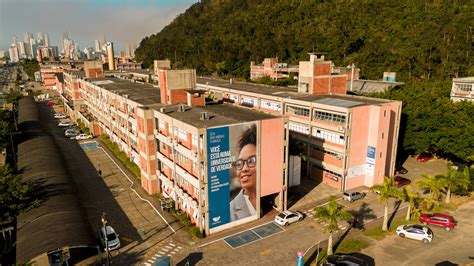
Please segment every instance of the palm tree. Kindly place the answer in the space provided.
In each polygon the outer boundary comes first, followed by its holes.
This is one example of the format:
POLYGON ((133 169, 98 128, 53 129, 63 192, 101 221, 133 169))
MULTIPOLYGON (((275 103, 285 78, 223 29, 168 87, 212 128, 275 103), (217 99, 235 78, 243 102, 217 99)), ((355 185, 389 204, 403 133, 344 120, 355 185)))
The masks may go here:
POLYGON ((448 171, 447 175, 442 177, 445 183, 446 187, 446 197, 445 201, 446 203, 450 203, 451 193, 451 191, 456 189, 457 188, 462 188, 466 189, 469 187, 470 181, 470 177, 468 168, 466 166, 463 172, 459 172, 455 169, 451 163, 449 163, 447 167, 448 167, 448 171))
POLYGON ((404 201, 408 202, 408 207, 407 212, 406 219, 408 222, 411 218, 411 215, 414 210, 415 212, 415 205, 417 201, 420 197, 419 193, 413 190, 412 185, 408 186, 403 189, 402 196, 404 201))
POLYGON ((416 182, 416 186, 421 190, 429 190, 430 192, 427 202, 427 204, 429 210, 433 203, 439 205, 439 201, 441 194, 442 191, 445 191, 445 183, 447 183, 443 180, 443 176, 437 175, 438 176, 428 175, 421 175, 422 179, 417 181, 416 182))
POLYGON ((317 207, 315 209, 315 218, 319 218, 323 222, 327 222, 326 231, 329 232, 328 245, 327 255, 333 255, 333 232, 340 230, 339 227, 339 221, 344 220, 349 220, 352 218, 352 214, 350 212, 343 210, 343 206, 336 203, 336 199, 334 196, 330 196, 328 205, 317 207))
POLYGON ((400 195, 399 191, 396 189, 395 184, 393 178, 391 178, 386 176, 385 175, 383 184, 377 185, 375 185, 369 189, 374 192, 376 192, 379 196, 379 200, 383 203, 385 204, 384 214, 384 218, 382 228, 383 232, 388 230, 388 206, 389 198, 395 196, 395 197, 399 197, 400 195))

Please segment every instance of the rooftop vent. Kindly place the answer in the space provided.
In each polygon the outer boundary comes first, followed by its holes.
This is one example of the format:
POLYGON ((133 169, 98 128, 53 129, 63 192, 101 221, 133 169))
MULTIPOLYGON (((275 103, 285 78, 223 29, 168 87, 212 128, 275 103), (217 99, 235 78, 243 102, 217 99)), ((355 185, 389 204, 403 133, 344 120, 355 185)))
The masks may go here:
POLYGON ((207 112, 201 112, 200 115, 200 120, 209 120, 209 117, 207 112))
POLYGON ((161 113, 166 113, 166 111, 167 111, 165 107, 160 107, 160 109, 159 109, 161 113))

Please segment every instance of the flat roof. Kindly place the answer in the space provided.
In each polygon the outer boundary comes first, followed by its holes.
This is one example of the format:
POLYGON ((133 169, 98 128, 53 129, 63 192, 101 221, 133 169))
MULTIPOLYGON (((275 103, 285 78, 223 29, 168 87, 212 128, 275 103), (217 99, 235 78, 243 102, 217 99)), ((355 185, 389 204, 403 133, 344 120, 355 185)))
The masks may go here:
POLYGON ((111 77, 107 77, 103 78, 87 78, 87 80, 93 84, 113 93, 121 96, 128 95, 128 99, 143 105, 147 106, 161 104, 160 89, 149 84, 137 83, 127 80, 111 77))
MULTIPOLYGON (((283 117, 280 115, 275 115, 269 114, 253 109, 248 109, 231 105, 226 103, 214 104, 203 106, 190 107, 185 105, 186 110, 183 112, 179 111, 179 105, 169 105, 165 106, 165 114, 171 117, 198 128, 205 128, 221 126, 242 123, 262 120, 280 117, 283 117), (200 116, 202 112, 207 112, 209 119, 201 121, 200 116)), ((160 111, 157 107, 153 109, 160 111)))
POLYGON ((474 77, 465 77, 461 78, 453 78, 453 81, 456 82, 474 82, 474 77))
POLYGON ((279 97, 304 101, 306 102, 319 103, 347 108, 362 105, 375 105, 383 103, 390 102, 390 100, 350 95, 332 94, 334 95, 312 94, 298 93, 296 88, 263 85, 245 82, 232 82, 232 85, 229 81, 202 77, 198 77, 197 82, 201 88, 205 88, 201 85, 208 85, 247 92, 279 97))

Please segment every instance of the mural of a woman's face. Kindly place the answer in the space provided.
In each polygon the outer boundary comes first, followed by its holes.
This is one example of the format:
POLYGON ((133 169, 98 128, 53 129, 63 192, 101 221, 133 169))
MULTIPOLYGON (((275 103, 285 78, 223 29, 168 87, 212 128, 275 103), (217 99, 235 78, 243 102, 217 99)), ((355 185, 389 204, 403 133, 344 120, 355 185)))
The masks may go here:
POLYGON ((238 157, 238 161, 242 164, 242 168, 239 170, 237 167, 237 172, 238 180, 241 185, 245 192, 245 190, 255 191, 256 187, 256 146, 253 144, 246 144, 241 150, 238 157))

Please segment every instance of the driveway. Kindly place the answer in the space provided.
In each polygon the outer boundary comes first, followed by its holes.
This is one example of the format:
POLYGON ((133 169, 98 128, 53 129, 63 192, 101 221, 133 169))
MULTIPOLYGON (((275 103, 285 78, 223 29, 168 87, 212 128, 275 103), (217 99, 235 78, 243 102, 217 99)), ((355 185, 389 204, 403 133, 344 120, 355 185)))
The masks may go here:
POLYGON ((443 262, 445 263, 449 262, 454 264, 443 264, 446 265, 465 265, 469 263, 473 264, 474 260, 468 257, 474 257, 474 222, 471 215, 474 211, 474 201, 471 201, 458 208, 453 215, 458 222, 458 226, 454 230, 447 232, 441 227, 430 226, 434 232, 434 240, 428 244, 424 244, 418 241, 406 239, 402 239, 394 234, 387 237, 362 251, 365 254, 374 258, 377 265, 436 265, 443 262))

